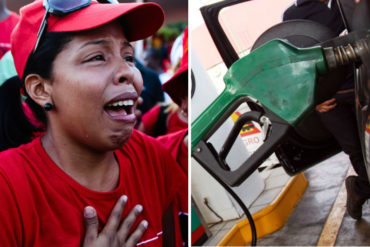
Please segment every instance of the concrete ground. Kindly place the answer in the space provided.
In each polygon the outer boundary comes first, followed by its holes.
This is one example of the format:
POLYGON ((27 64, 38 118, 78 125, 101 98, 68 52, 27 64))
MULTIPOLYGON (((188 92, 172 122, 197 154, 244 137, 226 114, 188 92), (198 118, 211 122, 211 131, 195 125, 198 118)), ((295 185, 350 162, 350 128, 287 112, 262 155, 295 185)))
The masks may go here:
MULTIPOLYGON (((265 246, 315 246, 319 245, 342 246, 370 246, 370 200, 363 205, 363 218, 358 221, 351 218, 345 211, 345 203, 346 193, 343 184, 345 178, 348 174, 349 160, 344 153, 341 153, 307 170, 305 175, 309 182, 307 189, 286 223, 281 229, 258 240, 256 245, 265 246), (330 239, 331 244, 324 244, 318 240, 330 239), (329 227, 324 227, 326 223, 329 227)), ((224 235, 229 231, 226 227, 230 228, 241 219, 233 222, 224 222, 218 226, 214 226, 209 230, 213 231, 213 236, 202 246, 215 246, 215 239, 221 239, 220 233, 224 235)))

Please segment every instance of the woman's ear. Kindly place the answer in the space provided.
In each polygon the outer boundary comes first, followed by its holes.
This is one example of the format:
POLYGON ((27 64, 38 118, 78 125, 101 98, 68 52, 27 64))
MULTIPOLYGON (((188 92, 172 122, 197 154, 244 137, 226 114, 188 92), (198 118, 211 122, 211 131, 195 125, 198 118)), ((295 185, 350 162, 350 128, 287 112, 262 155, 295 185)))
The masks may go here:
POLYGON ((42 107, 47 103, 52 103, 52 98, 51 96, 52 92, 52 88, 50 80, 45 79, 40 76, 41 75, 35 74, 31 74, 26 77, 25 82, 25 88, 29 96, 38 104, 42 107))

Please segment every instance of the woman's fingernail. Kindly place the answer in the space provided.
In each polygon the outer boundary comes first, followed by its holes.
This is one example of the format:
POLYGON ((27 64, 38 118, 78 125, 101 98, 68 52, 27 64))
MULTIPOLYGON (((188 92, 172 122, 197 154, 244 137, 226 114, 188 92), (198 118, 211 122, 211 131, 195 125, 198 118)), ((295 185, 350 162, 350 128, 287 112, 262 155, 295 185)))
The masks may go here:
POLYGON ((120 199, 125 203, 126 203, 128 198, 126 197, 128 196, 124 195, 123 196, 122 195, 120 199))
POLYGON ((84 213, 84 217, 88 218, 92 218, 96 216, 96 212, 93 207, 89 206, 87 206, 86 208, 85 206, 84 213))
POLYGON ((144 219, 141 223, 146 229, 148 226, 148 222, 145 220, 144 219))
POLYGON ((141 213, 143 209, 144 208, 140 205, 136 205, 135 208, 138 213, 141 213))

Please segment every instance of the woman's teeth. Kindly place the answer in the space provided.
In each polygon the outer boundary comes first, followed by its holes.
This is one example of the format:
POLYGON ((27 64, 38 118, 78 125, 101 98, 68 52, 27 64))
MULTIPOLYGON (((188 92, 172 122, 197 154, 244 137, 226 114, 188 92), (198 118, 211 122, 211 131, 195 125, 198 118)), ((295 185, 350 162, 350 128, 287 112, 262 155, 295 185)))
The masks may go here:
POLYGON ((129 123, 134 123, 136 120, 136 116, 134 113, 135 108, 134 106, 136 101, 133 99, 127 99, 125 100, 118 100, 114 102, 108 104, 104 107, 105 111, 112 120, 117 121, 129 123))
POLYGON ((132 106, 134 105, 134 101, 132 100, 124 100, 122 101, 118 101, 108 105, 108 107, 117 107, 128 106, 132 106))

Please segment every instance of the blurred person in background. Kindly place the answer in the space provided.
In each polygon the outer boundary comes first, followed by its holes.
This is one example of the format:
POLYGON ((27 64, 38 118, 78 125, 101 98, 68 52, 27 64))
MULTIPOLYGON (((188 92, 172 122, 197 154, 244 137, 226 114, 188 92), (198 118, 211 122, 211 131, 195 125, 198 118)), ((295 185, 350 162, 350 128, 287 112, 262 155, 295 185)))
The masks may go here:
POLYGON ((15 75, 16 74, 12 57, 10 51, 11 46, 10 42, 11 34, 19 19, 18 14, 7 9, 6 0, 0 0, 0 60, 1 58, 0 65, 0 87, 5 81, 5 80, 15 75), (5 57, 3 56, 8 53, 5 57))
MULTIPOLYGON (((180 106, 180 108, 186 118, 187 123, 188 111, 188 28, 186 28, 182 37, 183 54, 181 59, 181 63, 178 69, 175 73, 174 76, 163 85, 164 91, 168 93, 173 101, 180 106)), ((188 127, 185 127, 180 130, 176 131, 157 137, 157 140, 162 144, 164 148, 168 150, 180 166, 184 175, 188 176, 188 127)), ((177 195, 177 199, 174 205, 173 216, 175 220, 175 235, 177 240, 176 245, 176 247, 187 246, 188 242, 188 192, 187 188, 183 188, 177 195), (181 238, 178 236, 182 236, 182 241, 177 241, 181 238)))
MULTIPOLYGON (((331 97, 322 102, 316 106, 316 110, 323 124, 338 142, 342 149, 349 157, 357 176, 350 176, 346 178, 347 200, 346 206, 348 214, 353 218, 359 220, 362 216, 362 206, 366 200, 370 198, 370 187, 363 156, 357 127, 355 103, 354 82, 354 76, 353 71, 347 74, 346 78, 336 93, 331 97)), ((338 36, 346 29, 340 13, 339 7, 336 0, 298 0, 283 13, 283 21, 295 19, 305 19, 317 22, 331 29, 338 36)))
POLYGON ((176 102, 171 102, 169 103, 164 103, 158 104, 153 107, 149 111, 142 115, 141 123, 139 125, 138 130, 143 132, 151 136, 156 137, 167 134, 172 133, 184 129, 188 127, 188 116, 184 109, 185 105, 187 105, 187 101, 183 103, 177 102, 184 105, 179 106, 176 102))
POLYGON ((136 66, 139 70, 143 79, 143 89, 140 96, 143 100, 143 102, 142 103, 138 105, 138 109, 142 112, 140 113, 143 114, 150 110, 152 107, 159 103, 164 101, 164 94, 161 86, 161 82, 157 73, 143 65, 140 61, 136 60, 136 66))
MULTIPOLYGON (((188 102, 183 102, 180 98, 172 96, 167 93, 165 87, 168 87, 164 85, 163 86, 165 93, 170 99, 166 102, 161 103, 156 105, 152 108, 146 113, 142 117, 142 121, 137 129, 147 134, 155 137, 175 132, 184 129, 188 129, 188 119, 187 110, 188 102)), ((185 31, 180 34, 175 40, 171 49, 170 56, 174 71, 180 71, 180 65, 186 63, 182 60, 186 57, 182 56, 188 51, 184 51, 184 42, 187 38, 186 36, 184 40, 184 35, 187 35, 187 28, 185 28, 185 31)), ((177 93, 182 92, 183 89, 179 88, 177 93)), ((164 84, 170 85, 167 80, 164 84)), ((187 86, 187 80, 186 83, 187 86)))
POLYGON ((170 80, 171 75, 165 72, 163 67, 164 57, 164 56, 160 50, 153 48, 149 48, 143 53, 145 53, 144 58, 144 65, 149 68, 155 71, 159 76, 162 84, 166 82, 169 78, 170 80))
POLYGON ((19 16, 15 13, 7 9, 6 4, 6 0, 0 0, 0 58, 8 51, 10 50, 10 39, 11 33, 14 28, 19 20, 19 16))
MULTIPOLYGON (((171 74, 164 71, 164 64, 163 66, 164 60, 164 54, 162 53, 163 49, 161 50, 152 47, 152 48, 147 49, 144 53, 144 64, 147 68, 151 69, 157 73, 161 82, 161 86, 162 85, 171 77, 171 74)), ((164 93, 164 101, 166 102, 170 102, 171 100, 168 94, 164 93)))

